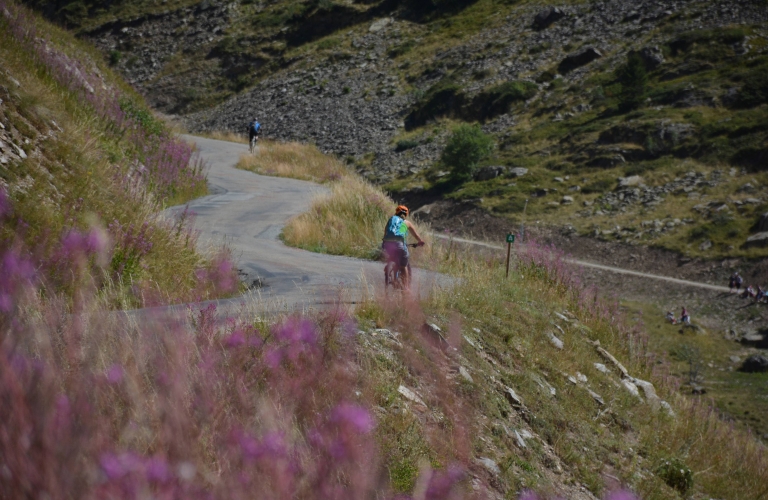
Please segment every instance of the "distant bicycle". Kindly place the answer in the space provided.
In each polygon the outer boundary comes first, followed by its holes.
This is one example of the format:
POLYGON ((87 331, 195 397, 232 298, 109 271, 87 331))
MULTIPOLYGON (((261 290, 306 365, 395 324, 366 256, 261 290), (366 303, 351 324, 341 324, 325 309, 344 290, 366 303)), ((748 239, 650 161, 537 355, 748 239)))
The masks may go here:
MULTIPOLYGON (((410 283, 412 275, 410 263, 407 266, 407 273, 405 273, 403 268, 400 263, 394 260, 388 260, 384 268, 385 280, 385 288, 387 291, 390 285, 395 290, 408 290, 410 287, 410 283)), ((418 244, 406 244, 407 247, 415 248, 421 245, 418 244)))
POLYGON ((258 138, 261 134, 262 127, 255 117, 252 122, 250 122, 248 126, 249 142, 249 150, 252 155, 255 151, 258 138))

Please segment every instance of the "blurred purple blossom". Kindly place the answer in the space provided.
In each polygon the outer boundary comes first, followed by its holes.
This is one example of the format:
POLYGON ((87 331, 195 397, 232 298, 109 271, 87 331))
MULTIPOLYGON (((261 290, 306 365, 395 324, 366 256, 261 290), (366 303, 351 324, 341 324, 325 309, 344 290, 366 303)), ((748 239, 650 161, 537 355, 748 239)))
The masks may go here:
POLYGON ((123 368, 119 365, 115 364, 110 367, 107 371, 106 377, 108 382, 111 384, 116 385, 122 382, 124 377, 124 373, 123 368))
POLYGON ((361 434, 367 434, 373 430, 374 426, 374 420, 367 410, 357 405, 346 403, 342 403, 333 410, 331 421, 338 425, 349 425, 353 427, 355 431, 361 434))

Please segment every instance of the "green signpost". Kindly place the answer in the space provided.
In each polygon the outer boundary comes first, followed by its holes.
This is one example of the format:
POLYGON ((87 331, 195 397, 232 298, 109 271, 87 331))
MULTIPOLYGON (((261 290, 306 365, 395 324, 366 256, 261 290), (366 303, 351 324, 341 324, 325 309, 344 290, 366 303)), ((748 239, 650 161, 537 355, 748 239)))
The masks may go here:
POLYGON ((506 261, 506 271, 505 280, 507 277, 508 279, 511 248, 511 244, 514 243, 515 239, 515 235, 511 233, 508 233, 506 237, 506 241, 508 244, 507 254, 506 261))

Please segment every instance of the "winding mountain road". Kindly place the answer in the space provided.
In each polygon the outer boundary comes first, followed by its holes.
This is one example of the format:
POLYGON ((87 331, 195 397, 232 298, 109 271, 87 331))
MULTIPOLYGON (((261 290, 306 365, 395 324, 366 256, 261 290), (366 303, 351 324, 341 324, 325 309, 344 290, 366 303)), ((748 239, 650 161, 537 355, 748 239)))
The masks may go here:
MULTIPOLYGON (((218 305, 231 307, 244 302, 258 300, 268 311, 320 308, 335 301, 352 302, 358 301, 366 291, 383 284, 383 264, 352 258, 315 253, 285 246, 278 237, 283 227, 290 218, 307 210, 313 197, 327 192, 326 188, 311 182, 292 179, 258 175, 235 167, 240 156, 248 151, 247 145, 183 135, 184 140, 195 143, 203 159, 209 166, 208 179, 210 195, 192 201, 186 205, 194 214, 194 227, 199 233, 198 248, 218 247, 224 242, 231 248, 238 268, 248 275, 248 282, 259 281, 261 287, 235 299, 215 301, 218 305)), ((430 289, 438 278, 435 274, 420 270, 414 274, 414 286, 423 291, 430 289)), ((176 214, 183 210, 184 206, 168 208, 168 214, 176 214)))

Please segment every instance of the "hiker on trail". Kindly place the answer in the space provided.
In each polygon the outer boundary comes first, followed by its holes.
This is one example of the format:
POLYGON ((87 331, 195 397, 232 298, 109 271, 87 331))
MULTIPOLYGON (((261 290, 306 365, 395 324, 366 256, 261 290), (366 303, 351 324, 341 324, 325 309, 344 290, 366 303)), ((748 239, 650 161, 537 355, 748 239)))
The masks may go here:
POLYGON ((677 323, 674 313, 672 311, 668 311, 666 314, 666 319, 673 325, 677 323))
POLYGON ((685 307, 682 307, 682 309, 680 321, 683 325, 687 325, 690 326, 691 324, 690 320, 690 316, 685 307))
POLYGON ((758 285, 757 287, 757 291, 755 297, 755 303, 759 303, 763 301, 765 299, 766 295, 764 290, 758 285))
POLYGON ((729 293, 732 292, 736 285, 736 277, 738 274, 739 273, 735 273, 731 275, 729 279, 729 293))
POLYGON ((740 291, 741 287, 743 284, 743 279, 737 271, 734 275, 734 276, 736 291, 737 295, 740 291))

